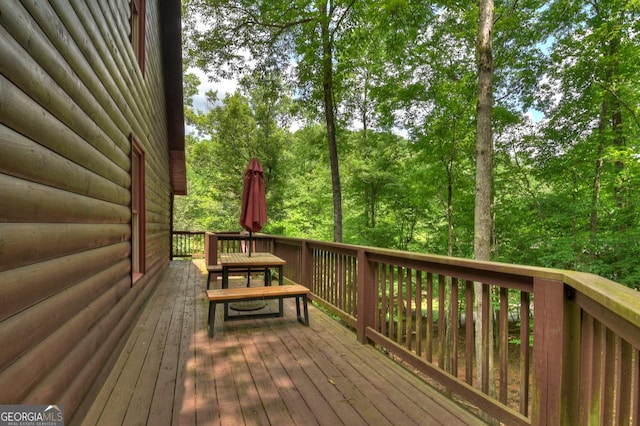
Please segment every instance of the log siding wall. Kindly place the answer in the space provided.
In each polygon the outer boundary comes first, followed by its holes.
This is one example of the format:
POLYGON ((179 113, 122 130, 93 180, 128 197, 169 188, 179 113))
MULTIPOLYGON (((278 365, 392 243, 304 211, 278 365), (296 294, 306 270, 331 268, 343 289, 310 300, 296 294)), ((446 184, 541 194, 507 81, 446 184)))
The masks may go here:
POLYGON ((168 137, 168 118, 162 45, 160 0, 146 0, 145 75, 141 72, 129 39, 129 1, 72 0, 67 2, 44 2, 40 0, 3 0, 0 4, 0 403, 62 404, 69 419, 110 360, 140 308, 168 266, 170 254, 170 218, 172 191, 169 150, 176 151, 168 137), (146 274, 131 287, 131 147, 129 136, 134 134, 145 154, 146 274))

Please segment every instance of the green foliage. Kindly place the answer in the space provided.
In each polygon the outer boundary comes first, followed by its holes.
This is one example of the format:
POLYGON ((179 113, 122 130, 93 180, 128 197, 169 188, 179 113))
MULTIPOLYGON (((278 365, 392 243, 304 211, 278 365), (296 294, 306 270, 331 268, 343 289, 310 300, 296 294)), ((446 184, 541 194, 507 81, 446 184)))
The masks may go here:
POLYGON ((325 149, 324 129, 318 126, 310 126, 297 131, 293 136, 283 163, 283 170, 287 182, 284 189, 283 203, 275 208, 281 208, 283 220, 275 224, 284 235, 323 240, 332 240, 332 213, 331 180, 328 161, 325 149))
MULTIPOLYGON (((640 5, 637 1, 599 0, 587 3, 572 0, 530 1, 496 1, 494 52, 494 229, 492 258, 499 261, 593 272, 634 288, 640 288, 640 108, 640 32, 640 5), (544 115, 537 122, 529 119, 530 107, 544 115)), ((450 1, 435 3, 381 0, 369 2, 335 3, 345 19, 334 30, 334 97, 338 125, 336 135, 343 192, 345 242, 471 258, 474 238, 475 156, 477 3, 450 1)), ((208 111, 195 111, 187 101, 186 117, 195 130, 187 139, 189 197, 176 197, 176 229, 239 230, 237 219, 242 176, 250 156, 258 156, 267 172, 269 221, 263 232, 331 241, 333 233, 332 182, 326 128, 318 125, 322 110, 317 7, 300 2, 242 2, 257 15, 304 21, 303 26, 270 46, 267 32, 233 34, 231 27, 217 26, 221 39, 196 33, 186 41, 189 49, 216 53, 189 56, 225 72, 254 68, 242 82, 242 91, 222 98, 210 92, 208 111), (248 40, 274 53, 273 60, 249 64, 237 45, 248 40), (221 46, 221 40, 232 37, 236 45, 221 46), (285 63, 295 66, 283 74, 285 63)), ((199 82, 192 77, 185 78, 185 94, 192 96, 199 82)), ((210 1, 211 5, 234 5, 232 1, 210 1)))

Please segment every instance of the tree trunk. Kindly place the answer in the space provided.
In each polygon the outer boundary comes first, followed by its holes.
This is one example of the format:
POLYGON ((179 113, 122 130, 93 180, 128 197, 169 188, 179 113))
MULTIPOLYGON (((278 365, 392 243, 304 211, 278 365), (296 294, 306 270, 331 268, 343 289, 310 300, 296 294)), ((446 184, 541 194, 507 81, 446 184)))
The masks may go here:
POLYGON ((481 0, 478 48, 478 94, 477 117, 476 153, 475 215, 474 220, 475 231, 474 236, 474 257, 479 260, 490 260, 492 220, 491 210, 492 206, 492 167, 493 153, 492 130, 492 76, 493 72, 492 53, 493 0, 481 0))
POLYGON ((446 165, 447 181, 447 199, 446 212, 448 228, 448 233, 447 256, 453 256, 454 240, 453 208, 453 170, 452 172, 453 164, 453 153, 450 153, 450 156, 446 165))
MULTIPOLYGON (((618 83, 619 77, 618 53, 620 42, 620 36, 617 34, 612 36, 609 42, 609 55, 611 59, 611 63, 610 84, 612 88, 612 126, 614 134, 614 144, 617 150, 622 150, 626 144, 623 127, 622 108, 620 101, 621 97, 618 83)), ((617 207, 622 210, 626 204, 623 177, 625 166, 624 161, 616 158, 615 165, 616 176, 615 197, 617 207)), ((625 220, 619 220, 618 231, 624 233, 627 229, 627 224, 625 220)), ((618 214, 622 214, 621 210, 618 214)))
MULTIPOLYGON (((612 36, 608 42, 608 46, 604 48, 608 55, 609 63, 605 72, 605 84, 611 88, 611 94, 605 92, 602 102, 598 129, 599 137, 598 156, 596 164, 592 198, 592 208, 590 224, 590 255, 594 258, 597 251, 598 223, 598 212, 601 192, 603 165, 604 167, 604 151, 607 144, 607 130, 610 118, 614 137, 614 145, 618 148, 624 147, 625 143, 622 127, 622 116, 619 93, 616 82, 618 73, 617 56, 619 41, 618 36, 612 36)), ((614 189, 617 208, 624 208, 624 198, 620 178, 618 178, 614 189)), ((624 169, 624 162, 618 159, 615 162, 616 175, 621 176, 624 169)), ((622 232, 626 230, 624 221, 618 221, 618 231, 622 232)))
MULTIPOLYGON (((474 220, 474 258, 480 260, 490 260, 491 248, 492 218, 492 189, 493 185, 492 176, 493 145, 492 138, 492 77, 493 73, 492 50, 492 38, 494 5, 493 0, 481 0, 479 12, 478 54, 478 94, 477 113, 476 157, 475 211, 474 220)), ((489 351, 489 377, 484 377, 482 365, 482 354, 485 353, 482 347, 482 331, 485 326, 491 332, 491 324, 483 324, 482 305, 482 283, 476 283, 475 288, 476 316, 476 355, 478 380, 483 390, 487 391, 486 387, 490 388, 492 350, 489 351)), ((488 314, 488 318, 491 323, 492 314, 488 314)), ((493 341, 491 334, 487 342, 493 341)), ((493 346, 489 342, 489 350, 493 346)))
POLYGON ((323 69, 323 82, 324 104, 327 133, 333 192, 334 216, 334 242, 342 242, 342 212, 341 189, 337 148, 335 118, 335 110, 333 98, 333 76, 332 43, 329 25, 329 17, 327 9, 327 4, 323 2, 322 9, 321 34, 322 35, 323 57, 322 63, 323 69))
MULTIPOLYGON (((590 256, 595 256, 597 242, 598 224, 598 215, 601 187, 601 180, 602 170, 604 162, 602 156, 604 151, 604 147, 601 141, 598 147, 598 157, 596 161, 595 173, 593 185, 592 200, 590 223, 590 256)), ((605 119, 602 115, 600 119, 601 123, 599 132, 602 136, 604 130, 602 124, 605 119)), ((604 101, 602 107, 603 115, 606 110, 606 101, 604 101)))
POLYGON ((453 256, 454 240, 453 206, 453 170, 455 158, 454 155, 457 145, 457 128, 455 119, 452 123, 452 132, 453 136, 451 142, 452 149, 448 152, 448 157, 443 161, 445 170, 447 177, 447 202, 446 206, 447 212, 448 235, 447 256, 453 256))

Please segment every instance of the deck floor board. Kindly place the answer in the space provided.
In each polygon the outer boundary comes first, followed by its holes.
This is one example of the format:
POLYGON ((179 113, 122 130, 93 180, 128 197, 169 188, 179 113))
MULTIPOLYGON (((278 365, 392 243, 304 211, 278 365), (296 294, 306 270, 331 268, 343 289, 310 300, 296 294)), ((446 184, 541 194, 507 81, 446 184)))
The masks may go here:
POLYGON ((371 346, 360 344, 352 333, 330 317, 310 305, 310 327, 305 327, 296 320, 294 299, 285 300, 285 317, 222 321, 222 309, 217 310, 215 337, 209 340, 207 333, 206 269, 202 260, 171 261, 169 271, 144 307, 120 355, 100 390, 91 401, 85 401, 81 412, 86 413, 83 419, 72 419, 72 424, 101 425, 133 424, 174 425, 247 425, 260 424, 287 425, 350 425, 418 424, 435 425, 482 424, 480 420, 371 346))

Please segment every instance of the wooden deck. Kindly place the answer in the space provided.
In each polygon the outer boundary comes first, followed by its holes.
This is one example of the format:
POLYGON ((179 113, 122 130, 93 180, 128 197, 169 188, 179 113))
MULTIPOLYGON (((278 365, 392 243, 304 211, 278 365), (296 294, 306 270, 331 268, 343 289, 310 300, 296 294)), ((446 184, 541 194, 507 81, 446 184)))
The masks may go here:
POLYGON ((216 338, 209 340, 206 328, 207 301, 205 297, 206 273, 203 260, 189 261, 171 261, 169 273, 149 299, 104 385, 83 404, 71 424, 102 425, 212 425, 259 424, 290 425, 368 425, 403 424, 443 425, 482 424, 480 420, 372 347, 360 344, 352 333, 320 311, 310 306, 310 327, 303 326, 296 320, 294 299, 285 300, 285 317, 216 322, 216 338))

